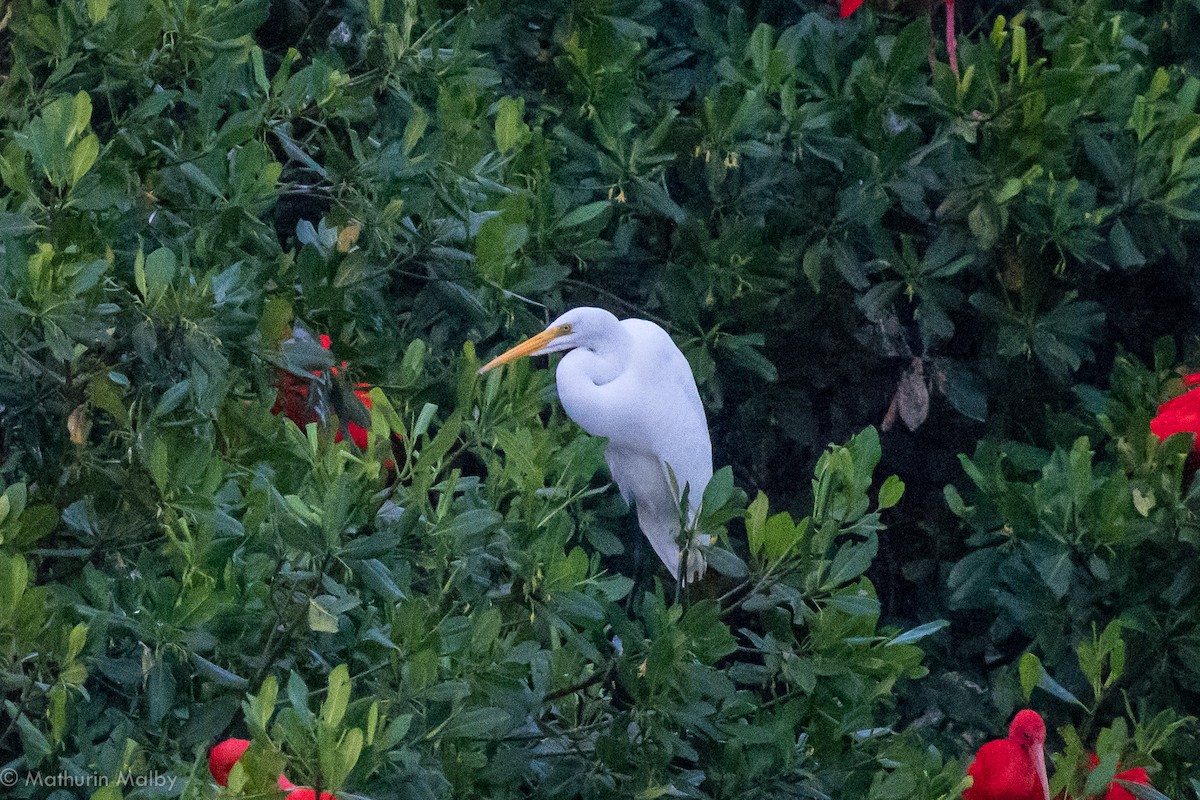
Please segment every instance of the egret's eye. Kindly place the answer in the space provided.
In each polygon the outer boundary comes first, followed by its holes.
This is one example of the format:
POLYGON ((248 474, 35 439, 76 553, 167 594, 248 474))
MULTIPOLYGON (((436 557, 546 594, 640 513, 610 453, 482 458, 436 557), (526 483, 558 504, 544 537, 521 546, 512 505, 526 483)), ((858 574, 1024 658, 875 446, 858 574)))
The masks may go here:
POLYGON ((571 334, 573 331, 573 325, 568 323, 561 326, 561 331, 562 329, 563 334, 571 334))

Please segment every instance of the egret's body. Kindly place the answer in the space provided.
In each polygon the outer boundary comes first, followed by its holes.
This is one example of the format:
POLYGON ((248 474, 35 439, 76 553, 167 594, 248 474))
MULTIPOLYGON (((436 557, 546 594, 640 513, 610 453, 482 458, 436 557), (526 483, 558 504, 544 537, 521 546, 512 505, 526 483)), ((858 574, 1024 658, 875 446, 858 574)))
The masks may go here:
POLYGON ((569 350, 557 367, 556 378, 559 397, 568 416, 590 434, 607 438, 606 461, 622 496, 635 504, 641 529, 674 578, 679 579, 681 505, 683 490, 687 486, 688 520, 694 519, 704 490, 712 476, 712 451, 704 409, 688 362, 664 329, 649 321, 636 319, 619 320, 603 309, 585 307, 566 312, 542 333, 491 361, 482 371, 522 356, 569 350))

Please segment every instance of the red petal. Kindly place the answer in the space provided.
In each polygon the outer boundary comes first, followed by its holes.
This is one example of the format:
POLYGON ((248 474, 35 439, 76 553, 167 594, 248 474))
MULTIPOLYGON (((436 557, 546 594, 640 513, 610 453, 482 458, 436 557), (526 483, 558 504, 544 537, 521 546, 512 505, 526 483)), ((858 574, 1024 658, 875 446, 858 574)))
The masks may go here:
POLYGON ((842 18, 846 18, 856 11, 862 4, 863 0, 841 0, 840 15, 842 18))

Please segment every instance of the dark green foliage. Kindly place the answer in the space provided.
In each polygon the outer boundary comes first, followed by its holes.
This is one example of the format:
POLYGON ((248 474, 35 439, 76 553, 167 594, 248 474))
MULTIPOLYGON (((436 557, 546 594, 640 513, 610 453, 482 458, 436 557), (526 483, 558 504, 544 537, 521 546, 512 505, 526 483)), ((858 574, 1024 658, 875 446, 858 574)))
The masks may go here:
MULTIPOLYGON (((1200 164, 1195 2, 1071 2, 960 8, 960 78, 930 55, 930 21, 885 9, 838 22, 824 5, 636 1, 443 4, 414 0, 14 0, 0 107, 0 766, 83 775, 173 775, 187 796, 214 796, 202 754, 225 735, 253 739, 230 791, 262 796, 285 771, 294 783, 377 797, 955 797, 972 745, 1003 730, 1015 705, 1029 698, 1052 722, 1058 787, 1080 794, 1085 751, 1102 756, 1089 792, 1122 764, 1151 766, 1155 785, 1175 798, 1196 792, 1197 734, 1197 485, 1185 483, 1186 440, 1157 444, 1147 422, 1196 357, 1200 164), (573 427, 553 400, 551 372, 525 364, 477 378, 479 359, 582 303, 664 321, 691 362, 710 416, 719 471, 704 498, 711 578, 682 593, 655 581, 632 517, 606 484, 602 445, 573 427), (316 420, 304 430, 272 410, 300 385, 316 420), (334 436, 349 421, 371 431, 365 452, 334 436), (359 382, 372 385, 370 411, 353 394, 359 382)), ((153 790, 111 784, 91 797, 152 796, 153 790)))

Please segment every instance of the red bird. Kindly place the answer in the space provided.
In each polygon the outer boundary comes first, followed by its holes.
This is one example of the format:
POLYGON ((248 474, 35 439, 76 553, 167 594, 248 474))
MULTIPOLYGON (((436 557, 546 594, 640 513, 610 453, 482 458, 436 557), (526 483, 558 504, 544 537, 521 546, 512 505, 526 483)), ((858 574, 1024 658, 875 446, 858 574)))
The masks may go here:
MULTIPOLYGON (((319 418, 316 411, 308 405, 309 387, 305 381, 282 369, 278 373, 278 397, 272 410, 273 414, 283 413, 302 429, 310 422, 316 422, 319 418)), ((354 442, 360 449, 365 450, 368 443, 367 430, 353 422, 347 422, 345 426, 354 442)), ((369 395, 369 384, 360 383, 354 391, 355 397, 368 409, 372 409, 372 402, 369 395)), ((331 338, 323 333, 320 337, 320 343, 324 350, 331 350, 331 338)), ((335 441, 342 441, 342 433, 340 429, 335 436, 335 441)), ((338 367, 333 367, 330 371, 336 377, 339 373, 338 367)), ((346 367, 348 362, 342 361, 342 368, 346 367)), ((319 376, 320 372, 312 373, 319 376)))
POLYGON ((1200 372, 1184 377, 1185 384, 1190 390, 1160 405, 1157 415, 1151 420, 1150 426, 1153 433, 1161 440, 1178 433, 1197 433, 1197 438, 1193 448, 1200 452, 1200 372))
POLYGON ((229 775, 233 767, 240 759, 250 744, 249 740, 237 738, 230 738, 219 743, 210 750, 209 757, 209 769, 216 783, 222 787, 227 786, 229 775))
POLYGON ((1040 715, 1031 710, 1022 710, 1015 717, 1010 725, 1008 738, 989 742, 980 748, 968 771, 974 782, 962 795, 963 800, 1049 800, 1050 796, 1045 761, 1044 745, 1046 737, 1046 726, 1040 715))
MULTIPOLYGON (((1116 781, 1121 780, 1150 786, 1150 781, 1145 769, 1140 767, 1116 773, 1113 781, 1104 795, 1102 800, 1136 800, 1134 795, 1116 781)), ((1090 765, 1093 770, 1099 763, 1098 757, 1094 754, 1089 754, 1090 765)))
MULTIPOLYGON (((946 30, 945 40, 949 65, 956 78, 959 74, 957 58, 957 51, 955 21, 955 0, 945 0, 946 30)), ((846 18, 856 11, 862 4, 864 0, 840 0, 840 17, 846 18)), ((933 62, 933 50, 931 41, 930 58, 933 62)))
MULTIPOLYGON (((240 759, 250 744, 248 740, 237 738, 231 738, 218 743, 209 752, 209 769, 218 785, 225 788, 228 784, 228 779, 233 767, 240 759)), ((286 776, 280 775, 277 780, 281 790, 286 793, 286 800, 317 800, 316 791, 311 788, 294 786, 286 776)), ((337 800, 336 796, 327 792, 321 792, 319 800, 337 800)))

